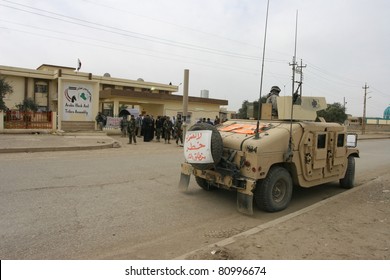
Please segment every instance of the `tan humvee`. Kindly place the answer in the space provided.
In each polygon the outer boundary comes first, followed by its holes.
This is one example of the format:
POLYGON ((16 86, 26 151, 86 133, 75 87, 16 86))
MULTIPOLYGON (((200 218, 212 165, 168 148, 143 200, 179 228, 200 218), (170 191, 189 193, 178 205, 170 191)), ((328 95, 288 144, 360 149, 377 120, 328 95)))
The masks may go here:
POLYGON ((316 111, 326 108, 325 98, 319 97, 302 97, 300 105, 293 105, 293 114, 291 114, 291 97, 279 97, 277 101, 278 109, 278 119, 271 119, 269 104, 263 104, 258 138, 255 133, 257 125, 257 120, 234 120, 228 121, 216 127, 204 123, 196 124, 190 128, 185 137, 184 151, 186 160, 182 165, 179 187, 186 190, 189 184, 190 174, 194 175, 199 186, 206 190, 219 188, 237 191, 237 207, 239 211, 248 214, 253 214, 253 199, 260 209, 270 212, 280 211, 286 208, 290 202, 294 185, 306 188, 338 180, 343 188, 350 188, 354 187, 355 165, 354 157, 359 157, 359 152, 356 146, 357 138, 356 134, 348 134, 345 126, 336 123, 314 122, 317 117, 316 111))

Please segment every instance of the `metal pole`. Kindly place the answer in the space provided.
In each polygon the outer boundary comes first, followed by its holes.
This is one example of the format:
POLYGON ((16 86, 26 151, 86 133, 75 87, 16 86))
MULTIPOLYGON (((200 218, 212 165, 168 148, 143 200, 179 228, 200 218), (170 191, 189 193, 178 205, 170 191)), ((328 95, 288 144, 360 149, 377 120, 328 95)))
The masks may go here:
POLYGON ((258 111, 257 122, 256 128, 255 135, 254 139, 259 139, 259 126, 261 115, 261 102, 262 92, 263 80, 264 66, 265 52, 267 33, 268 20, 269 6, 269 0, 267 2, 266 16, 265 29, 264 33, 263 50, 262 62, 261 73, 260 88, 258 105, 259 105, 258 111))
MULTIPOLYGON (((297 36, 298 18, 298 9, 296 12, 296 17, 295 36, 295 45, 294 50, 293 63, 289 65, 292 66, 292 96, 291 111, 290 122, 292 122, 293 116, 293 98, 295 91, 295 75, 297 63, 296 62, 297 43, 297 36)), ((290 133, 292 132, 290 129, 290 133)))
POLYGON ((187 124, 188 106, 188 100, 189 82, 189 69, 185 69, 184 72, 183 91, 183 139, 185 139, 187 128, 187 124))
POLYGON ((366 104, 367 90, 369 87, 368 88, 367 84, 366 82, 364 87, 361 87, 365 90, 364 93, 364 105, 363 112, 362 129, 362 134, 365 134, 366 120, 366 104))

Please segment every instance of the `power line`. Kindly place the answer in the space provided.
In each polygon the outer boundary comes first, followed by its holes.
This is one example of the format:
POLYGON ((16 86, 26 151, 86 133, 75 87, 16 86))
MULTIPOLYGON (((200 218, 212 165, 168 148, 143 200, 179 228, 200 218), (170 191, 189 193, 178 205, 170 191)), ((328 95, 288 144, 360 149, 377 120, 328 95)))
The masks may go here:
POLYGON ((120 9, 107 5, 90 1, 91 0, 82 0, 82 1, 89 3, 93 5, 111 9, 117 11, 137 16, 138 17, 146 18, 146 19, 166 24, 170 25, 195 32, 218 38, 236 43, 243 45, 249 46, 258 49, 261 47, 258 45, 254 45, 241 41, 230 38, 225 37, 218 34, 207 32, 200 30, 187 26, 180 25, 176 23, 163 20, 155 18, 148 16, 142 15, 126 10, 120 9))
MULTIPOLYGON (((153 54, 149 54, 132 51, 126 49, 122 49, 115 47, 104 46, 91 43, 83 42, 79 40, 68 39, 54 36, 39 34, 21 30, 6 28, 8 27, 0 27, 0 28, 5 29, 11 30, 23 33, 30 35, 44 37, 64 41, 68 43, 73 43, 92 46, 97 47, 119 51, 139 55, 157 58, 172 61, 177 61, 183 63, 183 60, 178 58, 165 57, 153 54)), ((200 63, 196 62, 196 60, 203 62, 208 62, 210 61, 199 60, 200 59, 188 58, 195 60, 195 61, 188 61, 188 63, 213 68, 224 70, 249 74, 254 75, 258 73, 248 70, 229 65, 217 64, 218 63, 210 64, 200 63)), ((178 57, 187 58, 189 57, 179 56, 178 57)), ((168 54, 171 55, 173 54, 168 54)))
POLYGON ((12 1, 2 0, 2 1, 28 8, 34 10, 65 18, 65 19, 60 18, 31 11, 26 10, 8 5, 0 4, 2 6, 12 9, 48 18, 72 24, 74 24, 101 31, 113 33, 119 35, 131 37, 156 43, 168 45, 183 48, 189 49, 221 55, 251 60, 260 60, 259 57, 216 49, 205 47, 187 43, 164 39, 158 37, 136 32, 131 31, 101 24, 81 19, 52 12, 46 10, 33 7, 13 2, 12 1), (97 26, 90 26, 95 25, 97 26))
POLYGON ((376 88, 372 86, 371 85, 371 89, 372 89, 381 94, 384 96, 389 97, 390 95, 390 93, 385 93, 376 88))
MULTIPOLYGON (((155 52, 155 50, 137 46, 133 46, 126 44, 99 39, 92 37, 84 36, 81 38, 117 46, 122 46, 126 48, 131 48, 146 51, 155 52)), ((51 32, 57 34, 62 34, 73 37, 75 36, 75 34, 41 27, 30 25, 9 21, 0 19, 1 21, 33 29, 51 32)), ((176 57, 195 60, 209 64, 211 60, 205 60, 182 55, 178 55, 177 53, 164 52, 159 50, 158 53, 160 54, 164 54, 176 57)), ((244 71, 253 74, 259 71, 256 69, 245 69, 237 67, 237 65, 231 65, 223 63, 218 63, 214 62, 214 64, 227 67, 236 68, 240 71, 244 71)), ((41 36, 46 36, 42 34, 35 33, 32 35, 41 36)), ((19 32, 24 32, 20 30, 7 28, 10 30, 13 30, 19 32)), ((55 39, 63 39, 56 37, 49 37, 55 39)), ((93 45, 100 47, 104 48, 104 46, 100 45, 93 45)))

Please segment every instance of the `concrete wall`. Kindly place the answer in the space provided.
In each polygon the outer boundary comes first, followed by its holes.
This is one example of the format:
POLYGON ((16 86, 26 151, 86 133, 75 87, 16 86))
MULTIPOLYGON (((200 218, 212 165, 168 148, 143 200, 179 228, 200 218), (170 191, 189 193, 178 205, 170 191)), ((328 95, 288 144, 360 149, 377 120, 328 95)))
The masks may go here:
POLYGON ((9 94, 8 93, 4 99, 5 105, 10 109, 17 109, 15 105, 20 103, 23 101, 25 92, 25 78, 23 77, 10 76, 6 77, 6 82, 8 82, 13 89, 13 93, 9 94))
POLYGON ((382 119, 367 119, 367 124, 378 125, 390 125, 390 120, 382 119))
MULTIPOLYGON (((365 129, 366 132, 372 132, 370 133, 381 132, 390 132, 390 125, 380 125, 366 124, 365 129)), ((362 126, 360 125, 349 125, 348 127, 348 131, 351 131, 358 132, 362 131, 362 126)))

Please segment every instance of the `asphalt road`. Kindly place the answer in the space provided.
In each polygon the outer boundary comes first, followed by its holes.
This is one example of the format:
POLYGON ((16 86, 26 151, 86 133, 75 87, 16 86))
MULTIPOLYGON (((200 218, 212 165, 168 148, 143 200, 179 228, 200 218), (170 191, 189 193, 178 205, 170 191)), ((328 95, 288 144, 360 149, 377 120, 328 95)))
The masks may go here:
MULTIPOLYGON (((188 193, 181 193, 177 188, 180 171, 180 164, 183 160, 182 149, 173 144, 167 145, 160 143, 141 143, 137 145, 125 145, 121 148, 95 151, 63 152, 53 152, 26 154, 6 154, 0 156, 0 238, 0 259, 172 259, 205 245, 228 237, 310 205, 342 191, 336 183, 296 192, 288 209, 278 213, 266 213, 256 210, 252 218, 236 212, 236 193, 224 191, 204 192, 192 179, 188 193)), ((390 163, 390 155, 388 151, 390 140, 360 141, 361 159, 357 160, 357 184, 371 179, 377 170, 388 170, 390 163)))

